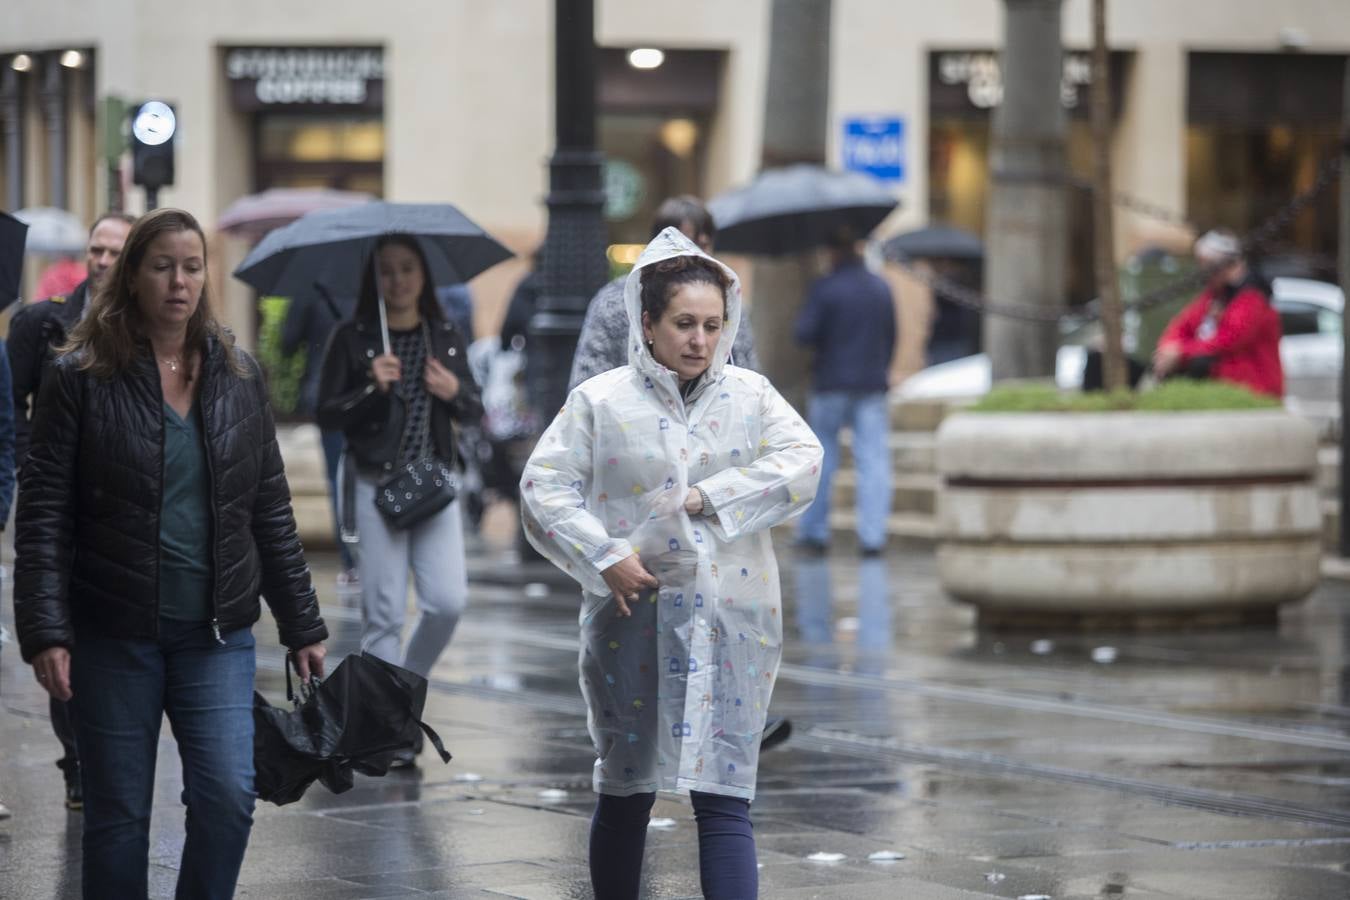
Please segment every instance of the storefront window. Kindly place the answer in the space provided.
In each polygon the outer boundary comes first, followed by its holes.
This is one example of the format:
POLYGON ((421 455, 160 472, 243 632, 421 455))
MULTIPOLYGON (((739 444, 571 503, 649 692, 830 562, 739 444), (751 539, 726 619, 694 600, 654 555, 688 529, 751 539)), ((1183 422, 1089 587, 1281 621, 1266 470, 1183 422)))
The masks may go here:
MULTIPOLYGON (((989 168, 993 109, 1002 99, 1002 84, 995 53, 972 51, 941 51, 930 55, 929 221, 951 225, 982 236, 985 232, 990 185, 989 168)), ((1091 193, 1084 187, 1092 173, 1092 133, 1087 119, 1090 70, 1085 53, 1068 53, 1065 58, 1061 100, 1069 117, 1066 145, 1066 169, 1069 181, 1063 186, 1068 218, 1068 302, 1081 304, 1096 296, 1092 235, 1093 227, 1091 193)), ((1128 56, 1118 53, 1112 54, 1113 112, 1118 115, 1121 103, 1120 91, 1128 56)))
POLYGON ((237 47, 224 51, 224 70, 235 110, 252 115, 256 190, 278 187, 325 187, 382 195, 385 136, 383 117, 384 76, 383 49, 376 47, 237 47))
POLYGON ((274 187, 322 187, 366 192, 380 197, 383 191, 384 125, 379 117, 340 117, 317 115, 261 114, 257 117, 257 181, 259 190, 274 187))
POLYGON ((701 195, 705 125, 697 119, 685 116, 674 117, 611 114, 600 117, 600 142, 606 157, 607 217, 611 243, 645 243, 649 237, 650 223, 659 204, 667 197, 679 194, 701 195))
POLYGON ((656 66, 635 66, 626 48, 606 48, 599 50, 599 145, 605 157, 606 208, 612 264, 617 272, 631 264, 635 249, 649 240, 652 217, 663 200, 678 193, 706 197, 705 175, 708 135, 718 108, 724 53, 710 50, 664 49, 656 66))
MULTIPOLYGON (((1337 153, 1345 56, 1320 55, 1192 53, 1188 69, 1187 192, 1188 215, 1201 229, 1220 224, 1246 234, 1264 223, 1297 194, 1311 187, 1324 160, 1337 153)), ((1265 249, 1267 274, 1298 274, 1335 280, 1336 268, 1338 188, 1333 183, 1265 249)))
POLYGON ((265 159, 289 159, 306 162, 347 160, 378 163, 384 156, 384 130, 380 118, 341 118, 301 116, 269 115, 262 119, 260 127, 260 156, 265 159))

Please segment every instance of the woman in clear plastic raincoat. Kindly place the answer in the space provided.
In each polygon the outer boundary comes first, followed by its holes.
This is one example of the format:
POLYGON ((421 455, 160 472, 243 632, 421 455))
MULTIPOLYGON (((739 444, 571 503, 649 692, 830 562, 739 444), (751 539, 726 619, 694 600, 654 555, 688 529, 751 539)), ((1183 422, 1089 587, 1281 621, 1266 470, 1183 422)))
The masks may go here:
POLYGON ((769 529, 805 511, 816 491, 823 450, 814 433, 762 375, 726 363, 742 313, 737 276, 670 227, 648 245, 626 283, 630 364, 579 384, 539 442, 522 475, 522 507, 530 543, 582 585, 580 679, 597 754, 593 785, 600 796, 591 831, 592 878, 597 898, 636 898, 648 815, 657 790, 690 792, 699 826, 702 884, 707 898, 756 896, 757 874, 747 806, 754 795, 760 738, 781 654, 782 626, 779 580, 769 529))

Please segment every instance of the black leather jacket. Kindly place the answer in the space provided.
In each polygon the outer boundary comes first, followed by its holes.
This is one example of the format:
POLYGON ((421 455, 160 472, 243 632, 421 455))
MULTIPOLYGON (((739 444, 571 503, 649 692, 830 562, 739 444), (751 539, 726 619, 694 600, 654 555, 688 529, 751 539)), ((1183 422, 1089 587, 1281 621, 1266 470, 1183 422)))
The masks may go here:
MULTIPOLYGON (((46 371, 34 421, 29 460, 21 475, 17 517, 14 597, 17 629, 24 661, 53 646, 74 647, 76 622, 118 639, 154 639, 158 633, 159 524, 162 498, 164 414, 157 366, 147 352, 124 374, 107 380, 78 369, 72 356, 57 359, 46 371)), ((282 643, 295 650, 327 637, 298 536, 264 381, 256 362, 241 350, 234 351, 253 377, 241 378, 228 367, 224 348, 213 340, 203 364, 198 398, 206 439, 212 505, 213 629, 218 634, 252 625, 260 617, 260 591, 277 619, 282 643)))
MULTIPOLYGON (((317 420, 321 428, 343 430, 349 451, 360 470, 376 475, 392 471, 396 463, 404 425, 405 405, 398 391, 380 392, 370 372, 373 359, 384 351, 378 322, 359 319, 339 323, 329 340, 319 381, 317 420)), ((483 414, 480 391, 469 369, 465 342, 459 330, 449 321, 430 323, 431 353, 459 378, 460 392, 450 403, 432 397, 430 431, 438 458, 448 462, 456 459, 454 424, 475 426, 483 414)))

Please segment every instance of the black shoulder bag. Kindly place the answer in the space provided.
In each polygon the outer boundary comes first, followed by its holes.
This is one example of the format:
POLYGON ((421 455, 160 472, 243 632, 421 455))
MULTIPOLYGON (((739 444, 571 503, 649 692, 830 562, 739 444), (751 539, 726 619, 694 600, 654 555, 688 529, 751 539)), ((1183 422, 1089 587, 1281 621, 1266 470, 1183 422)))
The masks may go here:
MULTIPOLYGON (((431 518, 451 504, 457 496, 458 480, 451 463, 440 460, 435 454, 430 431, 432 397, 425 414, 417 425, 417 454, 412 461, 401 465, 377 483, 375 504, 390 526, 399 529, 409 529, 431 518)), ((428 362, 434 357, 428 327, 423 322, 423 334, 428 362)), ((383 303, 380 304, 381 324, 384 331, 386 353, 390 347, 383 303)))

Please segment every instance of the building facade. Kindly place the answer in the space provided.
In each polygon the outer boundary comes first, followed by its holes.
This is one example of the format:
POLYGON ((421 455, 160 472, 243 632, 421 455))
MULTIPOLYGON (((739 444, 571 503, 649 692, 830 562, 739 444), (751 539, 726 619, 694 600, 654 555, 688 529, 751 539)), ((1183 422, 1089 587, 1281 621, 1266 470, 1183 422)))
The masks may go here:
MULTIPOLYGON (((112 203, 140 212, 144 194, 128 182, 125 160, 107 158, 123 121, 116 103, 160 99, 173 104, 179 123, 175 184, 160 193, 160 203, 191 209, 212 232, 215 278, 232 324, 248 340, 254 324, 253 296, 226 275, 248 250, 248 241, 213 233, 219 214, 241 196, 276 186, 328 186, 398 200, 451 201, 523 255, 542 239, 547 160, 552 141, 552 4, 546 0, 384 0, 380 3, 163 0, 47 0, 10 9, 0 44, 0 208, 62 205, 86 220, 112 203)), ((1310 180, 1338 134, 1350 25, 1342 0, 1116 0, 1111 7, 1115 181, 1122 192, 1196 223, 1249 229, 1310 180)), ((871 168, 891 183, 903 205, 882 230, 890 233, 938 220, 981 232, 988 186, 989 121, 998 100, 1002 0, 834 0, 828 146, 832 164, 871 168)), ((617 244, 642 242, 654 204, 673 192, 712 195, 753 176, 758 166, 767 63, 770 0, 596 0, 602 148, 608 155, 610 238, 617 244), (663 51, 662 64, 647 68, 653 56, 631 57, 638 47, 663 51)), ((1070 168, 1088 174, 1089 0, 1065 0, 1063 102, 1070 112, 1070 168)), ((1291 251, 1324 263, 1335 244, 1335 200, 1330 197, 1298 220, 1288 242, 1291 251)), ((479 332, 493 332, 521 266, 504 264, 473 283, 479 332)), ((1122 207, 1117 230, 1121 256, 1154 237, 1160 223, 1122 207)), ((1086 216, 1085 195, 1070 200, 1073 215, 1086 216)))

